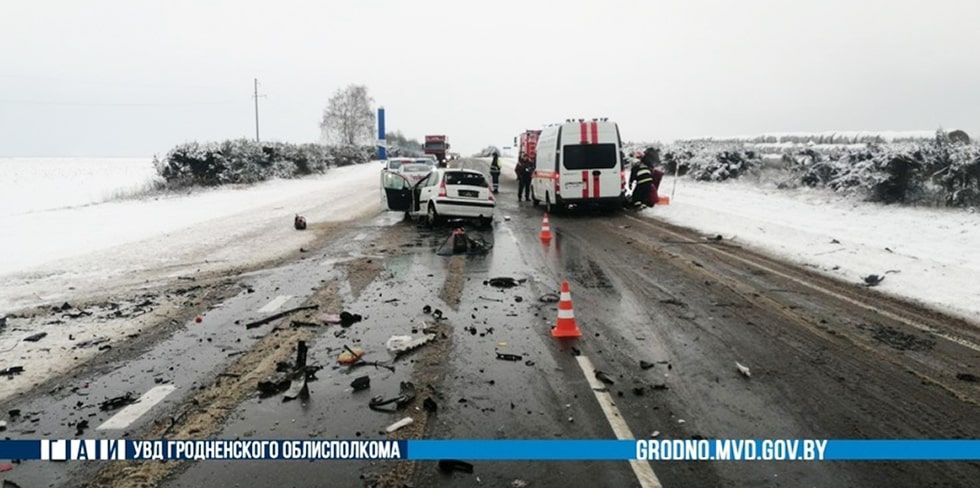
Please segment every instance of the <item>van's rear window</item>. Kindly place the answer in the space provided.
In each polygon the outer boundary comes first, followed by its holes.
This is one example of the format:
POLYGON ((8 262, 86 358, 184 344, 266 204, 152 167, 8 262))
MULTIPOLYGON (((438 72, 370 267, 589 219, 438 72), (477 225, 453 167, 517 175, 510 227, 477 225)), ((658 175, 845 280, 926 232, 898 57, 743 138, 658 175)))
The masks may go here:
POLYGON ((488 184, 485 177, 482 175, 477 173, 461 172, 445 172, 445 180, 447 185, 461 185, 482 187, 487 188, 488 184))
POLYGON ((563 154, 562 163, 565 168, 573 170, 586 169, 597 169, 614 168, 617 164, 616 144, 582 144, 580 145, 568 145, 564 147, 563 154))

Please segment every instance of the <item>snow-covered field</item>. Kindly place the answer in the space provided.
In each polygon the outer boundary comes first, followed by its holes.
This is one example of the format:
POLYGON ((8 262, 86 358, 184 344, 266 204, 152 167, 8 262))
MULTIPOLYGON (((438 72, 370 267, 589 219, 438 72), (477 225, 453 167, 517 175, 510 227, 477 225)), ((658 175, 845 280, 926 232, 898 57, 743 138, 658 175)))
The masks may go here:
MULTIPOLYGON (((977 278, 980 269, 980 215, 960 209, 947 209, 888 206, 864 202, 821 190, 778 190, 756 182, 701 183, 681 178, 678 183, 675 197, 669 206, 656 207, 643 212, 674 224, 700 230, 707 234, 717 234, 856 283, 869 274, 886 275, 885 279, 877 288, 884 292, 913 299, 930 306, 980 323, 980 288, 977 278)), ((668 176, 661 185, 668 195, 673 181, 668 176)))
MULTIPOLYGON (((21 212, 0 211, 0 289, 0 311, 59 301, 74 295, 109 292, 108 285, 119 288, 134 287, 199 271, 206 272, 246 266, 293 252, 313 239, 315 233, 292 230, 293 214, 303 214, 311 224, 345 220, 379 208, 378 176, 381 166, 370 164, 332 169, 323 175, 303 179, 271 181, 245 188, 227 187, 150 198, 115 200, 86 205, 101 191, 113 192, 142 182, 140 171, 93 187, 101 190, 65 190, 64 197, 57 195, 71 177, 43 170, 31 178, 28 170, 21 171, 21 185, 38 189, 52 183, 36 197, 21 189, 22 197, 35 203, 20 203, 21 212)), ((91 183, 76 175, 78 187, 91 183)))
POLYGON ((114 197, 141 190, 158 178, 150 158, 0 158, 0 217, 30 212, 97 203, 114 197))

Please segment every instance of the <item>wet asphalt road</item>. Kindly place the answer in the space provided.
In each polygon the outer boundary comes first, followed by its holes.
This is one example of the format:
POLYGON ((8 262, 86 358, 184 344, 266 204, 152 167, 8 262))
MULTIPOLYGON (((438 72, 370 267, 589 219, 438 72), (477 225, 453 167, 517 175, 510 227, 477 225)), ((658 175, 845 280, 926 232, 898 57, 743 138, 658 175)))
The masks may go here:
MULTIPOLYGON (((109 363, 73 374, 57 392, 34 392, 3 408, 33 413, 7 430, 12 438, 74 437, 78 418, 90 421, 86 437, 120 437, 121 432, 94 429, 114 412, 99 412, 97 402, 128 390, 140 394, 159 384, 173 384, 176 390, 123 432, 135 439, 152 424, 175 414, 199 385, 212 382, 235 356, 275 329, 275 323, 245 332, 239 321, 262 316, 259 310, 280 295, 291 295, 281 308, 298 305, 324 284, 336 283, 346 309, 366 316, 337 338, 336 326, 316 330, 310 360, 324 366, 306 402, 247 396, 218 428, 219 438, 375 438, 387 425, 408 414, 423 423, 425 438, 615 438, 573 351, 573 347, 614 380, 608 391, 635 437, 688 438, 980 438, 980 386, 955 379, 956 373, 980 371, 975 327, 788 266, 727 243, 706 242, 696 234, 626 214, 567 214, 552 217, 556 238, 545 246, 537 238, 542 210, 516 202, 513 179, 504 178, 493 231, 477 231, 495 244, 488 256, 448 257, 434 255, 450 229, 422 230, 388 213, 346 229, 303 260, 241 278, 254 292, 244 291, 207 312, 203 324, 188 324, 109 363), (334 365, 343 344, 364 347, 368 360, 391 361, 383 345, 390 335, 411 333, 433 319, 421 311, 425 304, 445 311, 444 338, 394 362, 395 372, 365 366, 352 371, 334 365), (569 279, 583 338, 572 344, 555 342, 548 333, 557 313, 555 304, 539 302, 538 296, 557 291, 561 279, 569 279), (411 380, 441 407, 431 416, 413 406, 395 415, 372 411, 365 406, 372 395, 393 395, 402 380, 411 380), (379 272, 358 294, 343 263, 366 256, 382 264, 379 272), (501 290, 483 283, 494 275, 527 279, 517 287, 501 290), (369 391, 351 392, 350 380, 365 373, 372 377, 369 391), (496 360, 497 351, 522 355, 518 362, 496 360), (736 360, 752 369, 752 378, 743 378, 734 367, 736 360), (649 370, 639 368, 640 359, 656 364, 649 370)), ((361 486, 402 470, 412 486, 509 486, 518 479, 536 486, 638 486, 636 475, 626 462, 476 463, 475 474, 443 475, 430 462, 411 466, 380 463, 237 462, 189 463, 166 478, 167 486, 361 486)), ((651 465, 663 486, 970 486, 980 475, 977 463, 664 463, 651 465)), ((22 463, 5 476, 23 486, 77 486, 104 467, 97 463, 22 463)))

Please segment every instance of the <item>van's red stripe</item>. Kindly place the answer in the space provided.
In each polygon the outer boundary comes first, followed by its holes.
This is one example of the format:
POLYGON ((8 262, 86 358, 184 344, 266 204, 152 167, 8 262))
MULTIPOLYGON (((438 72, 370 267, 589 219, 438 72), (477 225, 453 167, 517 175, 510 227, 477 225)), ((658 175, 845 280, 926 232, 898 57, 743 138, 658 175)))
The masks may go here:
POLYGON ((588 139, 586 123, 581 121, 580 126, 581 142, 582 144, 586 144, 589 142, 588 139))
POLYGON ((598 199, 599 197, 600 199, 600 176, 598 175, 594 175, 593 178, 593 197, 598 199))
MULTIPOLYGON (((582 190, 582 198, 588 198, 588 171, 582 171, 582 181, 583 185, 582 190)), ((583 126, 584 128, 584 123, 583 126)))
POLYGON ((594 144, 598 144, 598 126, 596 121, 592 121, 591 124, 591 131, 592 143, 594 144))

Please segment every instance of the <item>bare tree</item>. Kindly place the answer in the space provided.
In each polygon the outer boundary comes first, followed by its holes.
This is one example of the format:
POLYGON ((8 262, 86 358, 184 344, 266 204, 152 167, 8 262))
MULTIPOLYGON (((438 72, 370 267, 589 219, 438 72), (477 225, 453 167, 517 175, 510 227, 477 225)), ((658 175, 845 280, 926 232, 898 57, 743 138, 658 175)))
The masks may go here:
POLYGON ((320 127, 324 140, 337 142, 348 145, 355 145, 359 143, 370 143, 373 139, 373 134, 376 117, 372 106, 373 100, 367 93, 367 87, 363 85, 351 85, 339 90, 329 99, 328 106, 324 109, 320 127))

